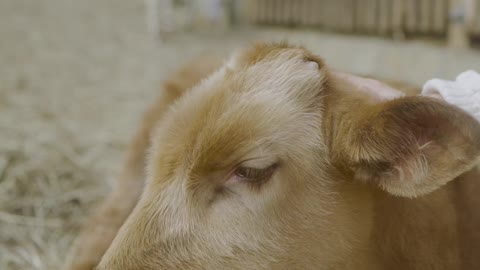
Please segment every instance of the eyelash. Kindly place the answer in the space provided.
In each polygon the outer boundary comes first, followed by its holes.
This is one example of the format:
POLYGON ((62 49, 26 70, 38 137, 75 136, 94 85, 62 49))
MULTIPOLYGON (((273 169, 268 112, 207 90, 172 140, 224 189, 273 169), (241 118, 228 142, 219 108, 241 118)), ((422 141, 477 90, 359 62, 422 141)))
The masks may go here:
POLYGON ((246 181, 250 183, 262 183, 270 178, 274 171, 277 166, 274 164, 269 167, 264 169, 260 169, 248 167, 238 167, 235 171, 235 175, 240 178, 243 180, 241 181, 246 181))

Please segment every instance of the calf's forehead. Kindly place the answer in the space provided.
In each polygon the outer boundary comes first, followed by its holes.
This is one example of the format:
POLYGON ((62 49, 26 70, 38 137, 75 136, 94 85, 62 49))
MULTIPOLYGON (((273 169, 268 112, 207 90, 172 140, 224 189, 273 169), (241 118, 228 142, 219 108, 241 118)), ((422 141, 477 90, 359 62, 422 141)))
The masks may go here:
POLYGON ((320 109, 302 104, 302 99, 312 102, 315 95, 315 89, 321 86, 322 74, 317 70, 305 65, 302 59, 288 59, 280 62, 268 61, 234 70, 224 67, 194 89, 190 95, 177 105, 169 116, 170 120, 158 140, 157 163, 182 165, 189 170, 210 171, 220 167, 247 159, 253 155, 266 154, 270 155, 277 154, 302 141, 308 144, 318 137, 320 109), (308 97, 301 97, 305 87, 308 97))

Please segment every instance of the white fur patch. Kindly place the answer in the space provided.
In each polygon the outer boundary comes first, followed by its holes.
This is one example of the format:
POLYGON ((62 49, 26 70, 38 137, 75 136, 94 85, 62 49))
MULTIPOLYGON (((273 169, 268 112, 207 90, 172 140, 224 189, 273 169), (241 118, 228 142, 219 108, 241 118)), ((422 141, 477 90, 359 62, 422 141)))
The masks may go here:
POLYGON ((318 63, 313 61, 309 61, 308 63, 307 61, 307 65, 310 69, 314 70, 318 70, 319 68, 319 67, 318 63))
POLYGON ((228 60, 226 64, 226 67, 230 69, 234 69, 237 65, 237 60, 239 52, 236 52, 231 55, 231 56, 228 60))

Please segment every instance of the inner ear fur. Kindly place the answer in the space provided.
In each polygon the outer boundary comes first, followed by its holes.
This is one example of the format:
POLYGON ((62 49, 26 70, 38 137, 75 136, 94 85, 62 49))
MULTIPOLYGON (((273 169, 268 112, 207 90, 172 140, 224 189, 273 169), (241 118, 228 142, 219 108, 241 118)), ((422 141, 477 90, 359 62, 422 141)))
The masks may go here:
POLYGON ((440 100, 421 96, 403 97, 384 102, 375 102, 370 98, 360 94, 340 90, 329 94, 326 100, 326 108, 324 116, 324 130, 332 161, 340 170, 354 179, 374 183, 391 194, 407 197, 414 197, 428 193, 434 190, 467 171, 477 164, 480 156, 480 124, 472 117, 463 111, 440 100))

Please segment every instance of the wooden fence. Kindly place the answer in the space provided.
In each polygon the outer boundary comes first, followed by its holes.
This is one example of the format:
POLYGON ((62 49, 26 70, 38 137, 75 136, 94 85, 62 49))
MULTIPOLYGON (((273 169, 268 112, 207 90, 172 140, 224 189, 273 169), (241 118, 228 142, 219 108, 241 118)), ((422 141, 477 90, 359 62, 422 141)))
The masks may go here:
POLYGON ((473 20, 472 25, 473 23, 472 31, 475 35, 480 36, 480 1, 478 0, 476 0, 473 5, 474 13, 472 16, 473 20))
MULTIPOLYGON (((250 0, 249 5, 249 20, 256 24, 316 27, 336 31, 355 33, 362 33, 384 35, 390 34, 399 36, 408 35, 426 35, 447 36, 450 31, 458 32, 465 31, 465 35, 480 35, 480 0, 250 0)), ((461 33, 454 38, 461 38, 461 33)))
POLYGON ((451 46, 467 47, 471 40, 480 41, 480 0, 185 0, 181 1, 173 0, 146 0, 147 20, 150 31, 155 34, 176 31, 178 27, 199 28, 203 25, 206 29, 223 28, 234 22, 246 21, 255 24, 293 26, 302 27, 315 27, 334 31, 380 35, 390 35, 396 38, 402 38, 406 36, 432 36, 446 38, 451 46), (181 8, 177 10, 177 2, 182 3, 181 8))

